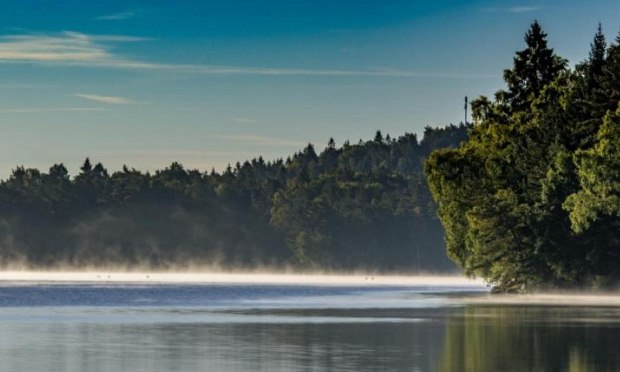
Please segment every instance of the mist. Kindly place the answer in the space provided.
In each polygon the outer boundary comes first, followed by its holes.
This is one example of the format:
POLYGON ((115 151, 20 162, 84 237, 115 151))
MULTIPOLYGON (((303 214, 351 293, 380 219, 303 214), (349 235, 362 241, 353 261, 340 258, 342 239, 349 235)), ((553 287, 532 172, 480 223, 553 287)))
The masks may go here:
POLYGON ((87 158, 78 175, 72 178, 62 164, 55 164, 47 172, 18 166, 7 180, 0 182, 0 268, 26 270, 54 269, 59 270, 186 270, 208 268, 219 270, 317 271, 350 272, 355 270, 382 273, 457 273, 456 267, 446 256, 444 233, 422 171, 423 160, 433 149, 458 145, 467 135, 468 126, 451 126, 427 130, 421 142, 411 133, 393 139, 378 132, 374 139, 353 145, 347 142, 338 148, 332 140, 320 154, 310 145, 285 160, 266 161, 259 157, 228 168, 223 173, 205 173, 185 168, 177 162, 152 174, 126 168, 111 175, 101 163, 93 164, 87 158))
POLYGON ((345 274, 305 273, 301 274, 274 272, 196 272, 122 271, 1 271, 0 276, 0 282, 37 282, 106 283, 201 284, 244 284, 269 285, 273 284, 282 285, 319 285, 323 286, 336 285, 359 286, 421 286, 444 287, 467 287, 486 288, 484 281, 471 279, 462 276, 400 275, 382 275, 355 273, 345 274))

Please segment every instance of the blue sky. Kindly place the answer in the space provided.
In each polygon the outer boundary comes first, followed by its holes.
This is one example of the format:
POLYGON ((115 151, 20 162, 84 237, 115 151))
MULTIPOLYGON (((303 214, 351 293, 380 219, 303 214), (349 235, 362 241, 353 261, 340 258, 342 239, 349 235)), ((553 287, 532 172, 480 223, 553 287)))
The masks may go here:
POLYGON ((0 122, 0 178, 5 178, 16 165, 47 169, 52 163, 64 162, 74 175, 85 156, 117 171, 123 164, 143 170, 154 170, 179 160, 191 168, 207 170, 260 155, 268 159, 286 156, 312 141, 321 150, 331 136, 339 143, 371 138, 377 128, 394 136, 409 132, 420 133, 426 125, 438 126, 463 120, 463 97, 490 94, 502 87, 501 71, 511 65, 513 52, 523 47, 523 34, 534 19, 539 19, 558 53, 575 63, 585 58, 598 22, 602 22, 609 41, 620 31, 620 1, 596 0, 587 2, 425 1, 375 1, 353 0, 307 1, 127 1, 64 1, 4 0, 0 6, 0 122))

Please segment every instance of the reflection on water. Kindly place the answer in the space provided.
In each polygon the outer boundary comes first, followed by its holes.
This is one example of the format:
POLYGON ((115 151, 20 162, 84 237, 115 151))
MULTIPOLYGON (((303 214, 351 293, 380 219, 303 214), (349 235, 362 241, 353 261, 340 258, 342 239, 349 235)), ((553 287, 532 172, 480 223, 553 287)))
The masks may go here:
MULTIPOLYGON (((464 294, 464 288, 434 290, 427 287, 386 287, 378 288, 298 286, 112 286, 103 288, 85 285, 64 285, 60 286, 0 286, 0 369, 10 371, 170 371, 404 371, 620 371, 620 307, 532 306, 469 304, 455 300, 454 293, 464 294)), ((471 287, 466 296, 479 296, 485 292, 471 287)))
POLYGON ((429 370, 431 361, 438 357, 436 350, 441 343, 441 333, 428 326, 418 328, 407 325, 371 323, 359 324, 249 324, 226 325, 193 324, 125 325, 106 326, 94 324, 66 325, 49 325, 42 327, 15 327, 9 346, 5 340, 2 346, 3 369, 17 371, 50 370, 107 370, 111 371, 126 370, 187 370, 284 371, 291 370, 324 371, 329 370, 374 371, 397 370, 429 370))
POLYGON ((620 371, 620 308, 582 308, 575 306, 558 307, 554 306, 511 306, 472 306, 462 309, 460 313, 447 317, 445 338, 441 360, 441 371, 620 371))

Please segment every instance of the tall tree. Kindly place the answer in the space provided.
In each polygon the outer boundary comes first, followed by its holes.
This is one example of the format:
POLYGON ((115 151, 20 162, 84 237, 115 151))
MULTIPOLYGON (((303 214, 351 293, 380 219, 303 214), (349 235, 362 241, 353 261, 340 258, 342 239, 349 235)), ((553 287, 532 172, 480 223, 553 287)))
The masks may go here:
POLYGON ((543 87, 555 80, 566 67, 567 63, 564 59, 556 55, 553 50, 547 46, 547 34, 545 34, 537 20, 530 27, 525 36, 526 48, 516 53, 514 60, 512 69, 504 71, 504 79, 508 86, 508 91, 503 91, 499 96, 503 102, 509 106, 511 111, 523 111, 529 108, 529 104, 538 96, 543 87))
MULTIPOLYGON (((575 236, 571 228, 569 216, 563 205, 568 196, 578 191, 579 183, 572 157, 573 152, 586 144, 586 132, 579 123, 589 114, 600 120, 602 115, 583 105, 581 82, 586 79, 581 70, 576 73, 567 69, 565 60, 553 53, 538 22, 534 22, 526 35, 526 49, 516 53, 513 69, 504 72, 508 90, 497 92, 495 101, 482 97, 472 103, 476 124, 468 140, 459 149, 435 151, 427 160, 426 167, 430 188, 439 208, 438 212, 446 231, 449 255, 470 274, 483 277, 502 290, 520 290, 539 285, 572 285, 581 284, 597 276, 595 266, 583 264, 591 239, 585 236, 575 236)), ((609 67, 600 52, 604 49, 604 39, 600 30, 592 46, 591 58, 584 64, 585 71, 607 71, 609 67)))
POLYGON ((605 66, 607 49, 606 39, 602 29, 602 25, 600 22, 598 25, 597 31, 591 44, 591 48, 587 65, 587 87, 590 89, 597 89, 599 86, 599 80, 603 74, 603 70, 605 66))

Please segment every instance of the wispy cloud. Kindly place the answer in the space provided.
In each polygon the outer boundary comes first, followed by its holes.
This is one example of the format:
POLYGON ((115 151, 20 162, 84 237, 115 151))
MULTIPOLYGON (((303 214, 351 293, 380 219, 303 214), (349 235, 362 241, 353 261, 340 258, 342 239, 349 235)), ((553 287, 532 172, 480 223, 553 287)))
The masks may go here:
POLYGON ((125 20, 133 18, 136 16, 136 13, 132 11, 124 11, 126 12, 121 12, 110 14, 102 15, 98 17, 94 18, 97 20, 108 21, 114 21, 125 20))
POLYGON ((114 43, 143 41, 147 39, 137 37, 118 35, 89 35, 73 32, 64 32, 59 34, 49 35, 13 35, 0 37, 0 62, 11 63, 35 63, 51 65, 74 66, 92 68, 108 68, 147 71, 155 71, 200 74, 221 75, 261 75, 288 76, 393 77, 414 78, 418 77, 433 78, 497 78, 497 75, 416 71, 387 68, 379 68, 363 70, 312 69, 277 67, 222 66, 185 64, 169 64, 128 59, 116 54, 112 51, 114 43))
POLYGON ((73 96, 92 101, 100 103, 115 105, 123 105, 142 104, 146 104, 149 102, 141 102, 126 98, 117 96, 110 96, 98 95, 81 93, 77 93, 72 95, 73 96))
POLYGON ((379 68, 367 70, 340 70, 318 69, 306 69, 271 67, 220 66, 183 64, 168 64, 120 60, 111 61, 93 61, 87 64, 77 61, 69 62, 68 64, 79 66, 107 68, 113 68, 175 72, 211 75, 254 75, 285 76, 362 77, 392 77, 415 78, 470 78, 479 79, 496 78, 500 75, 490 74, 452 73, 412 71, 386 68, 379 68))
POLYGON ((60 61, 66 62, 75 61, 89 61, 110 59, 111 57, 105 49, 100 47, 89 37, 85 35, 71 32, 65 32, 58 35, 19 35, 5 36, 0 38, 0 60, 17 61, 37 61, 41 62, 60 61))
POLYGON ((307 143, 299 141, 287 139, 278 138, 256 135, 234 134, 229 135, 221 135, 217 136, 218 138, 237 142, 242 142, 253 145, 264 146, 292 147, 302 147, 307 145, 307 143))
POLYGON ((517 7, 512 7, 508 9, 509 12, 516 13, 524 13, 536 11, 542 9, 542 7, 532 6, 515 6, 517 7))
POLYGON ((45 113, 68 112, 84 112, 107 111, 103 108, 87 107, 42 107, 40 108, 8 108, 0 109, 0 113, 18 114, 33 113, 45 113))
POLYGON ((483 11, 490 12, 497 12, 518 13, 527 13, 537 11, 543 9, 543 7, 539 6, 526 6, 522 5, 524 6, 501 7, 489 8, 484 8, 483 11))
MULTIPOLYGON (((197 158, 220 157, 232 157, 242 155, 247 156, 251 152, 227 151, 208 150, 200 149, 137 149, 133 150, 128 150, 120 151, 120 153, 136 156, 143 156, 149 158, 155 157, 172 158, 197 158)), ((113 153, 118 154, 118 150, 113 153)))
POLYGON ((234 122, 245 124, 255 124, 260 122, 254 119, 241 117, 236 117, 231 119, 234 122))
POLYGON ((49 63, 55 62, 68 63, 74 62, 78 63, 111 62, 118 60, 116 56, 110 53, 109 48, 106 43, 143 41, 143 38, 119 35, 89 35, 73 32, 64 32, 53 35, 41 35, 35 34, 0 36, 0 61, 19 61, 49 63))
POLYGON ((53 87, 54 85, 45 84, 23 83, 0 83, 0 89, 5 88, 13 89, 20 88, 32 88, 39 89, 53 87))

